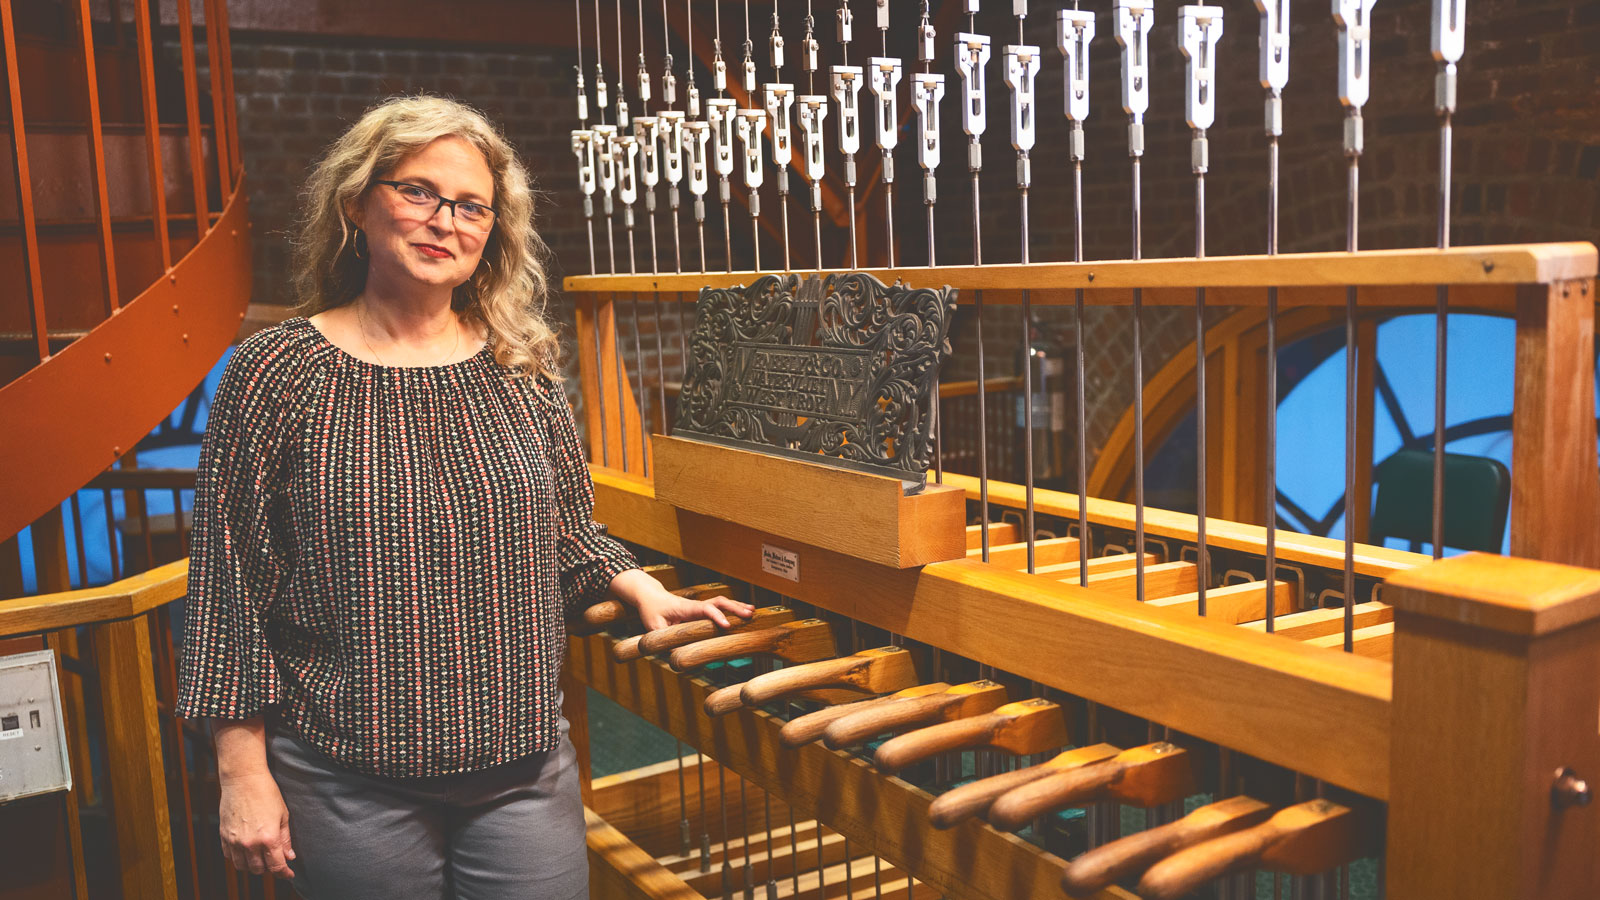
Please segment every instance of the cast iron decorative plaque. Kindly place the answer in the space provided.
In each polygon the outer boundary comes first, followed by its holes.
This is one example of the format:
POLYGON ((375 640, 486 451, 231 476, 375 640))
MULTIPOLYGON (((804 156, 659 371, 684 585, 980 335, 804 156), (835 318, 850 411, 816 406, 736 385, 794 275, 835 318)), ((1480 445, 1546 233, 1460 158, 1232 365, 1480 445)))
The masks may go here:
POLYGON ((950 351, 948 329, 955 307, 956 290, 887 286, 867 273, 844 273, 825 276, 764 275, 748 287, 701 289, 675 434, 896 477, 920 491, 931 463, 931 432, 935 415, 934 392, 939 366, 950 351))

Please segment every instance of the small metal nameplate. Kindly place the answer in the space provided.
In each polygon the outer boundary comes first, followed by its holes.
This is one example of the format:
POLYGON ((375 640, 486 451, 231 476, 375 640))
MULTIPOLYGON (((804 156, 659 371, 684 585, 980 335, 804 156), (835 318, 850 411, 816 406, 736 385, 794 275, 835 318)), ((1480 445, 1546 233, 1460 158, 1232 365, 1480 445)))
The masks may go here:
POLYGON ((899 282, 889 287, 867 273, 842 273, 825 276, 765 275, 748 287, 704 288, 699 295, 689 361, 674 434, 893 477, 908 483, 909 492, 922 490, 931 461, 931 435, 936 412, 934 394, 939 367, 950 351, 948 333, 955 306, 955 289, 913 289, 899 282))
POLYGON ((768 544, 763 544, 761 550, 762 555, 761 568, 766 573, 798 583, 799 579, 799 557, 797 553, 779 548, 768 544))

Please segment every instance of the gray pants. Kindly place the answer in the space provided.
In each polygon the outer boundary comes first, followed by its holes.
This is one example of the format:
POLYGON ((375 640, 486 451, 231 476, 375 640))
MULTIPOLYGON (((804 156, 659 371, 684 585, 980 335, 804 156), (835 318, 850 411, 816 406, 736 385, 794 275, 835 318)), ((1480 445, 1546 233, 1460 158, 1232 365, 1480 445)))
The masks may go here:
POLYGON ((575 751, 563 728, 559 749, 484 771, 426 778, 399 779, 370 776, 347 770, 293 737, 275 733, 268 742, 269 765, 289 811, 291 840, 298 858, 291 862, 296 890, 308 900, 582 900, 588 896, 588 864, 575 751))

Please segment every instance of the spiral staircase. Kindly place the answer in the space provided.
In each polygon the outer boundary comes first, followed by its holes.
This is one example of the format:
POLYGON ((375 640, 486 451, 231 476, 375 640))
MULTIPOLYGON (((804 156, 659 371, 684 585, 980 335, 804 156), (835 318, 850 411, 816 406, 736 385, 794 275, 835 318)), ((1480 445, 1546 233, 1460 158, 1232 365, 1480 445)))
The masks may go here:
POLYGON ((0 201, 0 424, 0 656, 48 647, 56 653, 73 780, 72 790, 0 804, 0 898, 271 896, 271 885, 244 883, 223 870, 194 813, 213 784, 201 739, 170 715, 175 679, 171 601, 183 593, 187 534, 183 495, 194 474, 138 468, 139 442, 189 396, 231 343, 245 315, 251 284, 250 225, 238 142, 225 0, 176 3, 66 0, 0 1, 7 96, 0 201), (85 529, 79 496, 105 497, 106 533, 85 529), (111 555, 111 579, 100 578, 85 563, 86 545, 111 555), (176 515, 154 522, 146 502, 151 493, 172 497, 176 515))

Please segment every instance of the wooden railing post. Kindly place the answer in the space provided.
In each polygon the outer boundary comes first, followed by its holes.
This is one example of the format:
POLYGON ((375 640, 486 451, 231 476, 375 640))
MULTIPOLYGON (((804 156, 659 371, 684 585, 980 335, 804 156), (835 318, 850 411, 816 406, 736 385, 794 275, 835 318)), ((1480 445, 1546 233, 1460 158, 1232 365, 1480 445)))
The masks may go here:
POLYGON ((1568 770, 1600 787, 1600 572, 1543 562, 1469 553, 1392 576, 1384 595, 1396 606, 1387 870, 1388 896, 1416 900, 1591 900, 1600 890, 1600 805, 1557 785, 1559 771, 1568 770))
POLYGON ((93 637, 102 696, 108 767, 123 895, 128 900, 177 900, 177 889, 162 743, 160 715, 157 702, 148 615, 96 625, 93 637))
POLYGON ((1518 288, 1510 527, 1510 555, 1585 566, 1600 566, 1600 475, 1597 471, 1595 414, 1594 295, 1592 278, 1518 288))

